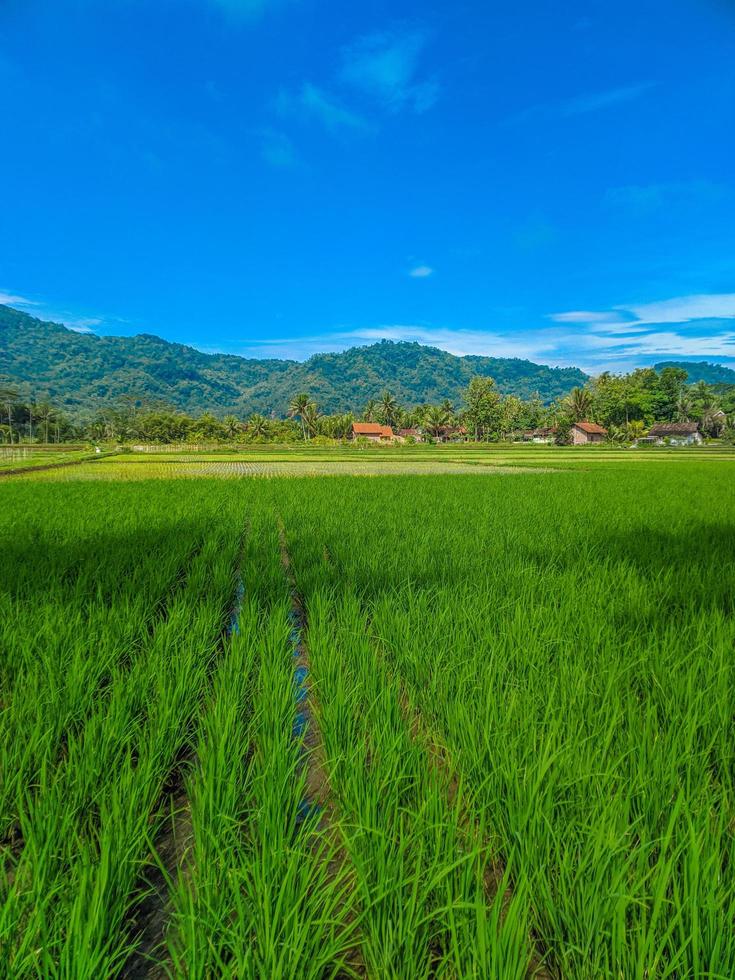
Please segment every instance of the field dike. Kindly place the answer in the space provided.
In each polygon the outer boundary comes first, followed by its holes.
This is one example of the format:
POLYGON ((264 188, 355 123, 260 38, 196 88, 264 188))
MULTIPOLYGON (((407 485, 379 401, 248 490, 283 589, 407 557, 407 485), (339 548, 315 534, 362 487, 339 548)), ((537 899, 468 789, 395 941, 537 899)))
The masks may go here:
MULTIPOLYGON (((427 724, 421 711, 411 700, 403 680, 393 669, 379 643, 374 640, 373 644, 378 658, 383 661, 387 672, 396 686, 401 712, 413 740, 423 750, 428 764, 440 777, 446 788, 447 803, 457 810, 461 827, 469 850, 478 843, 483 845, 483 850, 490 850, 490 842, 473 816, 463 794, 461 777, 453 763, 449 751, 438 736, 427 724)), ((493 904, 499 889, 503 888, 502 906, 504 918, 513 899, 514 891, 508 876, 506 863, 501 855, 495 855, 486 869, 484 880, 484 891, 489 906, 493 904)), ((531 933, 529 940, 531 955, 527 975, 528 980, 559 980, 560 972, 551 970, 544 950, 538 938, 531 933)))
MULTIPOLYGON (((305 794, 299 805, 297 820, 302 823, 307 821, 321 834, 325 835, 333 846, 327 868, 328 881, 336 881, 347 873, 351 893, 355 892, 355 875, 338 824, 337 806, 329 783, 324 743, 317 718, 318 707, 310 680, 310 665, 307 640, 308 626, 304 603, 298 589, 286 541, 284 525, 279 518, 278 528, 282 564, 288 585, 291 605, 289 616, 291 627, 290 641, 292 645, 294 661, 293 689, 296 706, 293 735, 294 739, 302 740, 302 765, 305 778, 305 794)), ((360 946, 356 945, 349 953, 348 964, 355 975, 368 976, 360 946)))
MULTIPOLYGON (((167 932, 171 917, 171 897, 176 881, 187 876, 194 834, 190 800, 187 791, 187 778, 196 764, 193 747, 189 743, 182 751, 163 789, 158 813, 168 809, 169 814, 151 848, 154 859, 141 880, 139 889, 143 897, 129 920, 129 932, 137 938, 136 949, 121 969, 120 976, 126 980, 160 980, 171 975, 169 954, 167 948, 167 932)), ((240 633, 239 621, 245 593, 241 570, 246 530, 240 550, 233 602, 227 616, 227 623, 222 635, 221 644, 222 649, 232 636, 240 633)))

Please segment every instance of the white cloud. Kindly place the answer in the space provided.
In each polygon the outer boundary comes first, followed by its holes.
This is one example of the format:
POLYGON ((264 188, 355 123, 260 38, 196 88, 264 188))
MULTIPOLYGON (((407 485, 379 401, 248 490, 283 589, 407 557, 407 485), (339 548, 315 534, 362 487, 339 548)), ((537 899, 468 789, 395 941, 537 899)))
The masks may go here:
POLYGON ((548 318, 559 323, 580 324, 602 329, 606 324, 611 332, 636 332, 641 326, 674 323, 685 323, 698 320, 726 319, 735 317, 735 292, 726 294, 698 294, 679 297, 657 302, 642 304, 620 304, 607 311, 572 311, 550 314, 548 318), (620 326, 619 330, 611 329, 620 326))
POLYGON ((658 83, 651 81, 586 94, 561 102, 558 107, 561 115, 570 116, 593 112, 619 104, 632 101, 640 97, 658 83))
POLYGON ((561 313, 550 314, 549 318, 556 322, 565 323, 618 323, 623 322, 623 318, 619 313, 610 311, 595 312, 593 311, 570 311, 561 313))
POLYGON ((678 297, 663 301, 639 305, 619 306, 614 309, 630 311, 639 322, 644 324, 681 323, 701 319, 735 318, 735 292, 725 294, 701 294, 678 297))
POLYGON ((427 35, 421 30, 379 32, 364 36, 342 50, 341 80, 375 98, 388 108, 394 111, 407 107, 418 113, 422 113, 432 107, 438 98, 440 87, 435 79, 416 80, 421 54, 427 42, 427 35))
POLYGON ((31 300, 22 296, 8 292, 0 292, 0 304, 15 306, 35 306, 42 305, 35 301, 31 300))
POLYGON ((551 102, 534 105, 515 114, 507 121, 511 123, 521 123, 541 119, 566 118, 592 113, 636 100, 655 87, 658 83, 654 81, 644 81, 639 83, 584 94, 551 102))
POLYGON ((284 90, 280 92, 277 102, 277 108, 282 116, 298 116, 315 119, 331 132, 339 130, 351 130, 355 132, 368 132, 371 127, 363 117, 342 105, 328 93, 306 81, 295 95, 284 90))
POLYGON ((408 274, 411 278, 426 278, 431 276, 434 272, 433 268, 427 265, 420 265, 411 269, 408 274))

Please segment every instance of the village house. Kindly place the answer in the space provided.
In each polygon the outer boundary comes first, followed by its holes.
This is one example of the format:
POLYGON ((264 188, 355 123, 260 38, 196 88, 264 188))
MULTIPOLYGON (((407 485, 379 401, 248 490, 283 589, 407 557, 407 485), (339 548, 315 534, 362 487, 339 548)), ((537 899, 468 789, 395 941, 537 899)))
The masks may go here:
POLYGON ((670 445, 689 445, 702 443, 703 439, 697 422, 679 422, 677 423, 657 423, 649 429, 649 439, 662 446, 667 440, 670 445))
POLYGON ((557 431, 555 427, 540 427, 530 430, 526 430, 519 433, 514 433, 513 436, 514 441, 531 442, 539 444, 546 444, 553 443, 557 431))
POLYGON ((586 421, 572 423, 571 429, 572 443, 575 445, 602 443, 607 436, 607 430, 598 424, 586 421))
POLYGON ((401 440, 405 440, 408 438, 412 438, 418 442, 423 442, 423 434, 418 428, 412 427, 407 428, 402 428, 398 430, 397 437, 401 440))
POLYGON ((393 430, 391 426, 384 426, 377 423, 356 423, 352 423, 352 428, 350 438, 364 438, 374 442, 392 442, 394 438, 393 430))
POLYGON ((435 438, 441 442, 459 442, 466 441, 467 433, 467 429, 463 426, 442 426, 437 430, 435 438))

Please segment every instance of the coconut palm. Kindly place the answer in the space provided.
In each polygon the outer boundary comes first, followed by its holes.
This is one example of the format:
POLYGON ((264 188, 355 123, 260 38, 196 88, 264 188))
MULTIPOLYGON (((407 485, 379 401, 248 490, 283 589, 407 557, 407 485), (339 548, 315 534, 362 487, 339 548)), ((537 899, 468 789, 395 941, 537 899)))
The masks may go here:
POLYGON ((9 437, 11 445, 13 441, 13 431, 12 418, 13 406, 19 397, 19 393, 17 389, 9 385, 4 385, 0 387, 0 402, 7 413, 9 437))
POLYGON ((431 436, 436 437, 441 434, 442 429, 448 425, 449 418, 447 412, 445 412, 442 406, 430 406, 424 414, 423 421, 424 427, 431 436))
POLYGON ((49 441, 49 424, 55 419, 55 411, 52 405, 46 401, 42 401, 36 408, 36 419, 44 425, 44 441, 47 445, 49 441))
POLYGON ((306 441, 306 426, 304 420, 304 414, 311 402, 310 396, 305 391, 294 396, 290 401, 288 413, 289 417, 294 418, 298 417, 300 421, 302 430, 302 436, 306 441))
POLYGON ((267 435, 268 431, 268 421, 262 414, 256 413, 250 417, 248 424, 248 428, 251 434, 255 437, 263 437, 267 435))
POLYGON ((307 439, 317 435, 319 423, 319 412, 316 404, 310 401, 302 408, 301 417, 307 439))
POLYGON ((367 403, 363 412, 363 420, 366 422, 373 422, 376 420, 378 413, 378 402, 374 399, 371 398, 367 403))
POLYGON ((236 416, 230 414, 224 417, 223 422, 226 434, 229 439, 234 439, 235 437, 241 429, 241 425, 236 416))
POLYGON ((675 412, 676 421, 683 422, 691 421, 691 417, 694 413, 694 407, 691 394, 689 388, 682 388, 677 400, 675 412))
POLYGON ((586 420, 591 411, 593 403, 593 397, 590 391, 584 388, 575 387, 568 395, 566 401, 567 407, 572 417, 574 422, 586 420))
POLYGON ((698 403, 701 410, 704 411, 716 408, 716 397, 714 388, 703 380, 699 380, 690 390, 694 400, 698 403))
POLYGON ((387 390, 383 392, 380 400, 379 413, 382 424, 388 426, 393 426, 397 424, 400 417, 401 410, 396 398, 387 390))

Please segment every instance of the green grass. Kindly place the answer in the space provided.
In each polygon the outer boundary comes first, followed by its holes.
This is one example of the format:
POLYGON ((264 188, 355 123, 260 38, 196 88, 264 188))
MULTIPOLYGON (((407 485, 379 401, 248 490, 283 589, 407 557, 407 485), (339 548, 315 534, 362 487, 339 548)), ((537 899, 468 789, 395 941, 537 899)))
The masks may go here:
MULTIPOLYGON (((425 447, 409 455, 415 466, 462 461, 468 473, 399 475, 403 455, 353 451, 328 458, 364 473, 370 459, 397 475, 300 480, 146 479, 168 461, 102 460, 88 468, 109 478, 77 479, 84 466, 7 479, 0 486, 0 844, 0 974, 18 977, 115 975, 142 940, 140 920, 151 872, 165 861, 176 826, 188 827, 165 878, 149 956, 173 976, 290 977, 523 977, 537 969, 570 978, 735 977, 735 710, 735 608, 733 459, 723 450, 633 451, 425 447), (329 819, 298 820, 310 773, 294 725, 288 582, 280 561, 280 522, 306 613, 313 711, 321 731, 329 819), (224 634, 238 573, 246 587, 238 635, 224 634), (516 469, 493 481, 475 469, 510 462, 516 469), (171 818, 179 795, 185 820, 171 818)), ((290 465, 312 466, 304 451, 290 465)))

